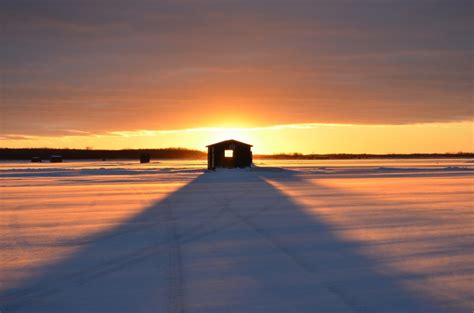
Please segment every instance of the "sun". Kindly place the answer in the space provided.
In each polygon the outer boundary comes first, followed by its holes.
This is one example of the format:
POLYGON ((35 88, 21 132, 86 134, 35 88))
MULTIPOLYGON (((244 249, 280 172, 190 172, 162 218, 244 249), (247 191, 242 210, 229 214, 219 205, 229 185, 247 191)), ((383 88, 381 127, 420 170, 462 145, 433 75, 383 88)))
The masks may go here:
POLYGON ((209 136, 213 139, 210 141, 216 142, 225 140, 232 139, 252 144, 252 140, 253 138, 251 129, 247 128, 224 128, 220 127, 218 128, 214 128, 211 136, 209 136))

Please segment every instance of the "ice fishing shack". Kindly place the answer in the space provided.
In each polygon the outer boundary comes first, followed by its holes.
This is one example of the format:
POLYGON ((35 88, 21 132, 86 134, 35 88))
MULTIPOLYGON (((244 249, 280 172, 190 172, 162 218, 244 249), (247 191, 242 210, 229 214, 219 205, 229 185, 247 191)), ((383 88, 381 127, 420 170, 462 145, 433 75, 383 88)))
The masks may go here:
POLYGON ((241 168, 250 167, 252 163, 252 154, 251 147, 253 146, 236 140, 228 140, 212 144, 207 146, 208 150, 208 170, 214 170, 217 168, 241 168))

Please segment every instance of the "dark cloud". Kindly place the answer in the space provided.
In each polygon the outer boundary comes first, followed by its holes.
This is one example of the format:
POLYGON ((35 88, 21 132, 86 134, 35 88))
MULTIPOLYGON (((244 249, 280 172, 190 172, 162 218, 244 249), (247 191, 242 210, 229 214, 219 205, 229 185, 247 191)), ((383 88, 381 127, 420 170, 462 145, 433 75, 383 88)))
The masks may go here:
POLYGON ((83 1, 77 0, 3 1, 0 18, 2 22, 0 60, 2 84, 1 95, 2 133, 48 133, 69 129, 95 132, 134 129, 175 129, 181 127, 208 126, 210 120, 224 118, 229 111, 239 111, 241 116, 265 125, 307 122, 394 124, 470 120, 472 116, 473 51, 472 46, 473 1, 391 1, 275 1, 83 1))

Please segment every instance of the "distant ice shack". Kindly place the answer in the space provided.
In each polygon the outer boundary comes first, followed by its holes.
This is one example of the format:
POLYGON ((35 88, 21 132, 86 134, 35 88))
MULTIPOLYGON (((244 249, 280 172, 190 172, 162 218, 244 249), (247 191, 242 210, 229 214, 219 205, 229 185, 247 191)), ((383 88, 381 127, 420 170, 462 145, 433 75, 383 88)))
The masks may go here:
POLYGON ((217 168, 241 168, 250 167, 252 163, 252 154, 251 147, 253 146, 236 140, 228 140, 212 144, 207 146, 208 150, 208 170, 214 170, 217 168))

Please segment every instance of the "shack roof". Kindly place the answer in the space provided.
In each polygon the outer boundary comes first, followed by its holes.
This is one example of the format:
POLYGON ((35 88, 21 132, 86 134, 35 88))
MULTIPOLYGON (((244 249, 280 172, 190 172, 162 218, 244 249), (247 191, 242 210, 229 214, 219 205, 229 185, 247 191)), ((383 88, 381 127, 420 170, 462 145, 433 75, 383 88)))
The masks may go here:
POLYGON ((233 144, 238 145, 242 145, 252 147, 252 145, 241 142, 236 140, 230 139, 231 140, 227 140, 212 144, 206 146, 206 147, 210 147, 220 145, 233 144))

